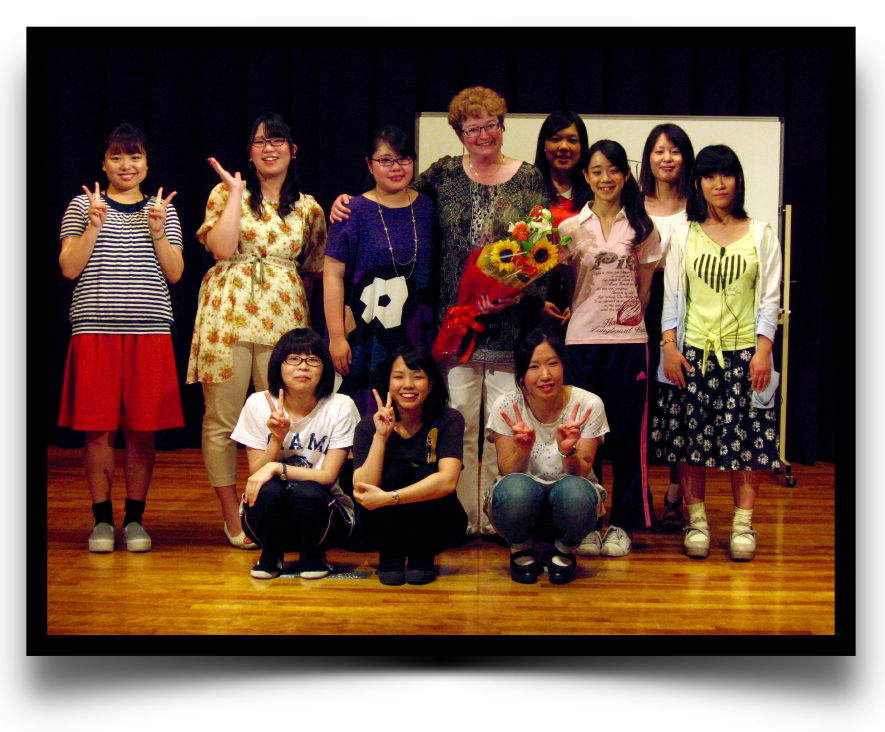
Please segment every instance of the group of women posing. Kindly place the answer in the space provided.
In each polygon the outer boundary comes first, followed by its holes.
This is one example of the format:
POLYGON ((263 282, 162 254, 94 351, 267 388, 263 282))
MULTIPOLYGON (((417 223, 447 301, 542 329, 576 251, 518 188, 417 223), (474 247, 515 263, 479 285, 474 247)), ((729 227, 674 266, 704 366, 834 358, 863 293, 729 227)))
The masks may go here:
MULTIPOLYGON (((573 112, 556 112, 543 122, 534 166, 502 153, 506 102, 492 90, 474 86, 459 93, 450 104, 449 121, 466 152, 439 160, 415 177, 415 150, 407 134, 391 125, 377 130, 366 150, 367 192, 335 200, 328 237, 323 211, 298 185, 292 132, 278 114, 261 115, 250 129, 246 178, 209 159, 222 181, 212 192, 198 237, 217 260, 202 281, 186 380, 204 384, 203 452, 209 478, 221 503, 224 532, 233 547, 262 550, 253 577, 276 577, 286 551, 300 551, 299 572, 307 579, 328 575, 325 551, 345 541, 356 523, 380 551, 379 576, 384 584, 427 583, 435 576, 434 557, 465 535, 482 535, 509 545, 513 580, 533 583, 544 569, 533 542, 547 538, 555 549, 545 567, 553 583, 573 580, 577 555, 620 557, 632 551, 633 532, 652 525, 646 452, 679 466, 664 500, 664 523, 682 527, 681 501, 689 510, 684 549, 689 556, 707 556, 711 539, 703 504, 705 467, 731 470, 736 509, 731 542, 733 559, 752 559, 756 547, 751 518, 761 470, 777 466, 771 351, 779 305, 780 248, 769 226, 747 218, 741 165, 729 147, 710 146, 694 157, 688 136, 676 125, 658 125, 645 146, 639 187, 621 144, 604 139, 590 146, 584 122, 573 112), (572 256, 563 268, 565 297, 554 295, 544 277, 516 297, 482 303, 485 327, 469 360, 437 364, 428 355, 442 316, 455 301, 468 254, 505 234, 507 225, 539 203, 551 208, 572 256), (649 419, 647 313, 657 270, 663 270, 659 410, 649 419), (328 343, 308 328, 310 282, 322 275, 328 343), (610 526, 602 534, 601 444, 604 434, 612 469, 610 526), (245 445, 251 474, 242 498, 236 488, 236 441, 245 445), (353 498, 340 489, 338 479, 353 452, 353 498), (552 328, 523 330, 541 319, 552 328)), ((77 283, 60 424, 88 431, 84 462, 96 521, 89 544, 93 552, 114 550, 114 525, 110 499, 114 433, 121 422, 126 436, 126 515, 123 536, 132 552, 151 549, 141 520, 153 459, 153 431, 183 424, 169 336, 171 310, 167 285, 182 275, 181 236, 171 199, 142 195, 149 154, 144 134, 126 125, 113 131, 105 150, 106 189, 74 198, 63 220, 61 266, 77 283), (115 258, 139 267, 135 291, 104 287, 115 258)))

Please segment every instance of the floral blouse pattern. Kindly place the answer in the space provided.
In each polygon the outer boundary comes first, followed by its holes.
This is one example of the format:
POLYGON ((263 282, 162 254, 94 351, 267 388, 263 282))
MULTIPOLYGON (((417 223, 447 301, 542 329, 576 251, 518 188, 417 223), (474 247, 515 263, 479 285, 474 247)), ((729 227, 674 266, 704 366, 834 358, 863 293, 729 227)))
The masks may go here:
MULTIPOLYGON (((464 171, 461 156, 447 156, 434 163, 413 182, 413 187, 431 198, 436 204, 438 218, 442 234, 439 306, 438 322, 440 326, 448 308, 456 304, 461 279, 468 256, 474 250, 507 234, 507 225, 526 216, 534 205, 547 205, 548 201, 543 177, 537 168, 524 162, 510 180, 500 184, 484 185, 471 180, 464 171)), ((519 332, 521 320, 537 316, 537 305, 534 312, 527 313, 525 308, 513 306, 495 314, 480 316, 487 326, 485 331, 477 334, 472 361, 511 363, 513 348, 519 332)), ((542 300, 546 294, 546 276, 526 288, 525 293, 542 300)))
MULTIPOLYGON (((218 261, 205 275, 200 288, 186 383, 202 382, 215 383, 224 381, 232 377, 232 347, 238 341, 274 346, 283 334, 294 328, 310 326, 308 305, 301 275, 318 277, 323 271, 326 237, 326 223, 322 210, 313 197, 303 194, 284 221, 276 212, 278 204, 264 201, 261 215, 256 215, 248 205, 250 194, 245 189, 242 203, 239 238, 236 252, 230 259, 218 261)), ((214 227, 224 210, 229 194, 227 186, 221 182, 210 194, 203 223, 196 236, 205 247, 207 232, 214 227)))

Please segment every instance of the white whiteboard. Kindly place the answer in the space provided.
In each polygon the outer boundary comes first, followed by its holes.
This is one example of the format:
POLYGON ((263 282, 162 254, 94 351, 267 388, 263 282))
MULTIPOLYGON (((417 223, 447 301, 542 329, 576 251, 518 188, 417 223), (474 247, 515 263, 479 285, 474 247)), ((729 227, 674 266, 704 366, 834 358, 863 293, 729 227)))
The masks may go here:
MULTIPOLYGON (((683 128, 689 136, 696 153, 709 144, 726 144, 736 152, 744 170, 746 184, 745 207, 751 217, 767 222, 776 230, 783 242, 779 213, 782 201, 783 124, 781 118, 763 117, 697 117, 580 115, 587 127, 590 145, 600 139, 612 139, 623 145, 633 166, 633 173, 639 180, 639 163, 646 138, 654 126, 670 121, 683 128)), ((446 155, 461 155, 464 150, 457 136, 448 123, 446 113, 419 113, 416 120, 416 144, 418 155, 418 171, 424 171, 433 162, 446 155)), ((546 115, 528 114, 508 114, 506 118, 503 149, 508 156, 534 163, 538 134, 546 115)))

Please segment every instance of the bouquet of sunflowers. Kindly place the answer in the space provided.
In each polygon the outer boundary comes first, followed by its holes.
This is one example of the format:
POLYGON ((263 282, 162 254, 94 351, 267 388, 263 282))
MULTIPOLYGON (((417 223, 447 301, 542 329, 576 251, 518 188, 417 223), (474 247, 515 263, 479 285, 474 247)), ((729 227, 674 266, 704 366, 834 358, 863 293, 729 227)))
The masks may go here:
POLYGON ((448 310, 432 350, 433 357, 439 361, 456 354, 467 339, 461 361, 466 362, 472 353, 475 342, 475 333, 485 330, 485 325, 477 320, 480 298, 485 297, 492 301, 516 295, 535 280, 554 268, 566 258, 562 249, 572 238, 568 237, 554 244, 553 216, 549 210, 537 205, 523 219, 509 226, 509 234, 471 253, 466 262, 459 289, 457 304, 448 310))

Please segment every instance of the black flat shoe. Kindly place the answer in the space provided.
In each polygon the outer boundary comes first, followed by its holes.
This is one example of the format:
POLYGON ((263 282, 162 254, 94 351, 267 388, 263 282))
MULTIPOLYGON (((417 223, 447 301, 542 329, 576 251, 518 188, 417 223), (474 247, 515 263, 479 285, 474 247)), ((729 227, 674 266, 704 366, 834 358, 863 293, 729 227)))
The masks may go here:
POLYGON ((406 562, 405 557, 386 557, 380 560, 377 573, 381 584, 395 586, 405 584, 406 580, 405 573, 405 566, 406 562))
POLYGON ((510 554, 510 570, 512 579, 518 583, 527 584, 531 584, 537 582, 537 578, 540 573, 540 565, 534 557, 532 548, 510 554), (520 564, 515 561, 524 557, 531 557, 533 561, 525 564, 520 564))
POLYGON ((576 559, 574 554, 564 554, 556 553, 547 564, 548 573, 551 584, 567 584, 573 581, 576 576, 576 559), (569 561, 567 565, 560 565, 552 560, 558 558, 569 561))
POLYGON ((686 523, 682 510, 683 499, 681 496, 673 502, 669 502, 665 494, 664 499, 664 512, 662 522, 666 531, 677 531, 681 530, 685 527, 686 523))
POLYGON ((408 565, 405 574, 405 579, 409 584, 418 585, 428 584, 434 580, 436 576, 436 570, 433 557, 408 557, 408 565))

